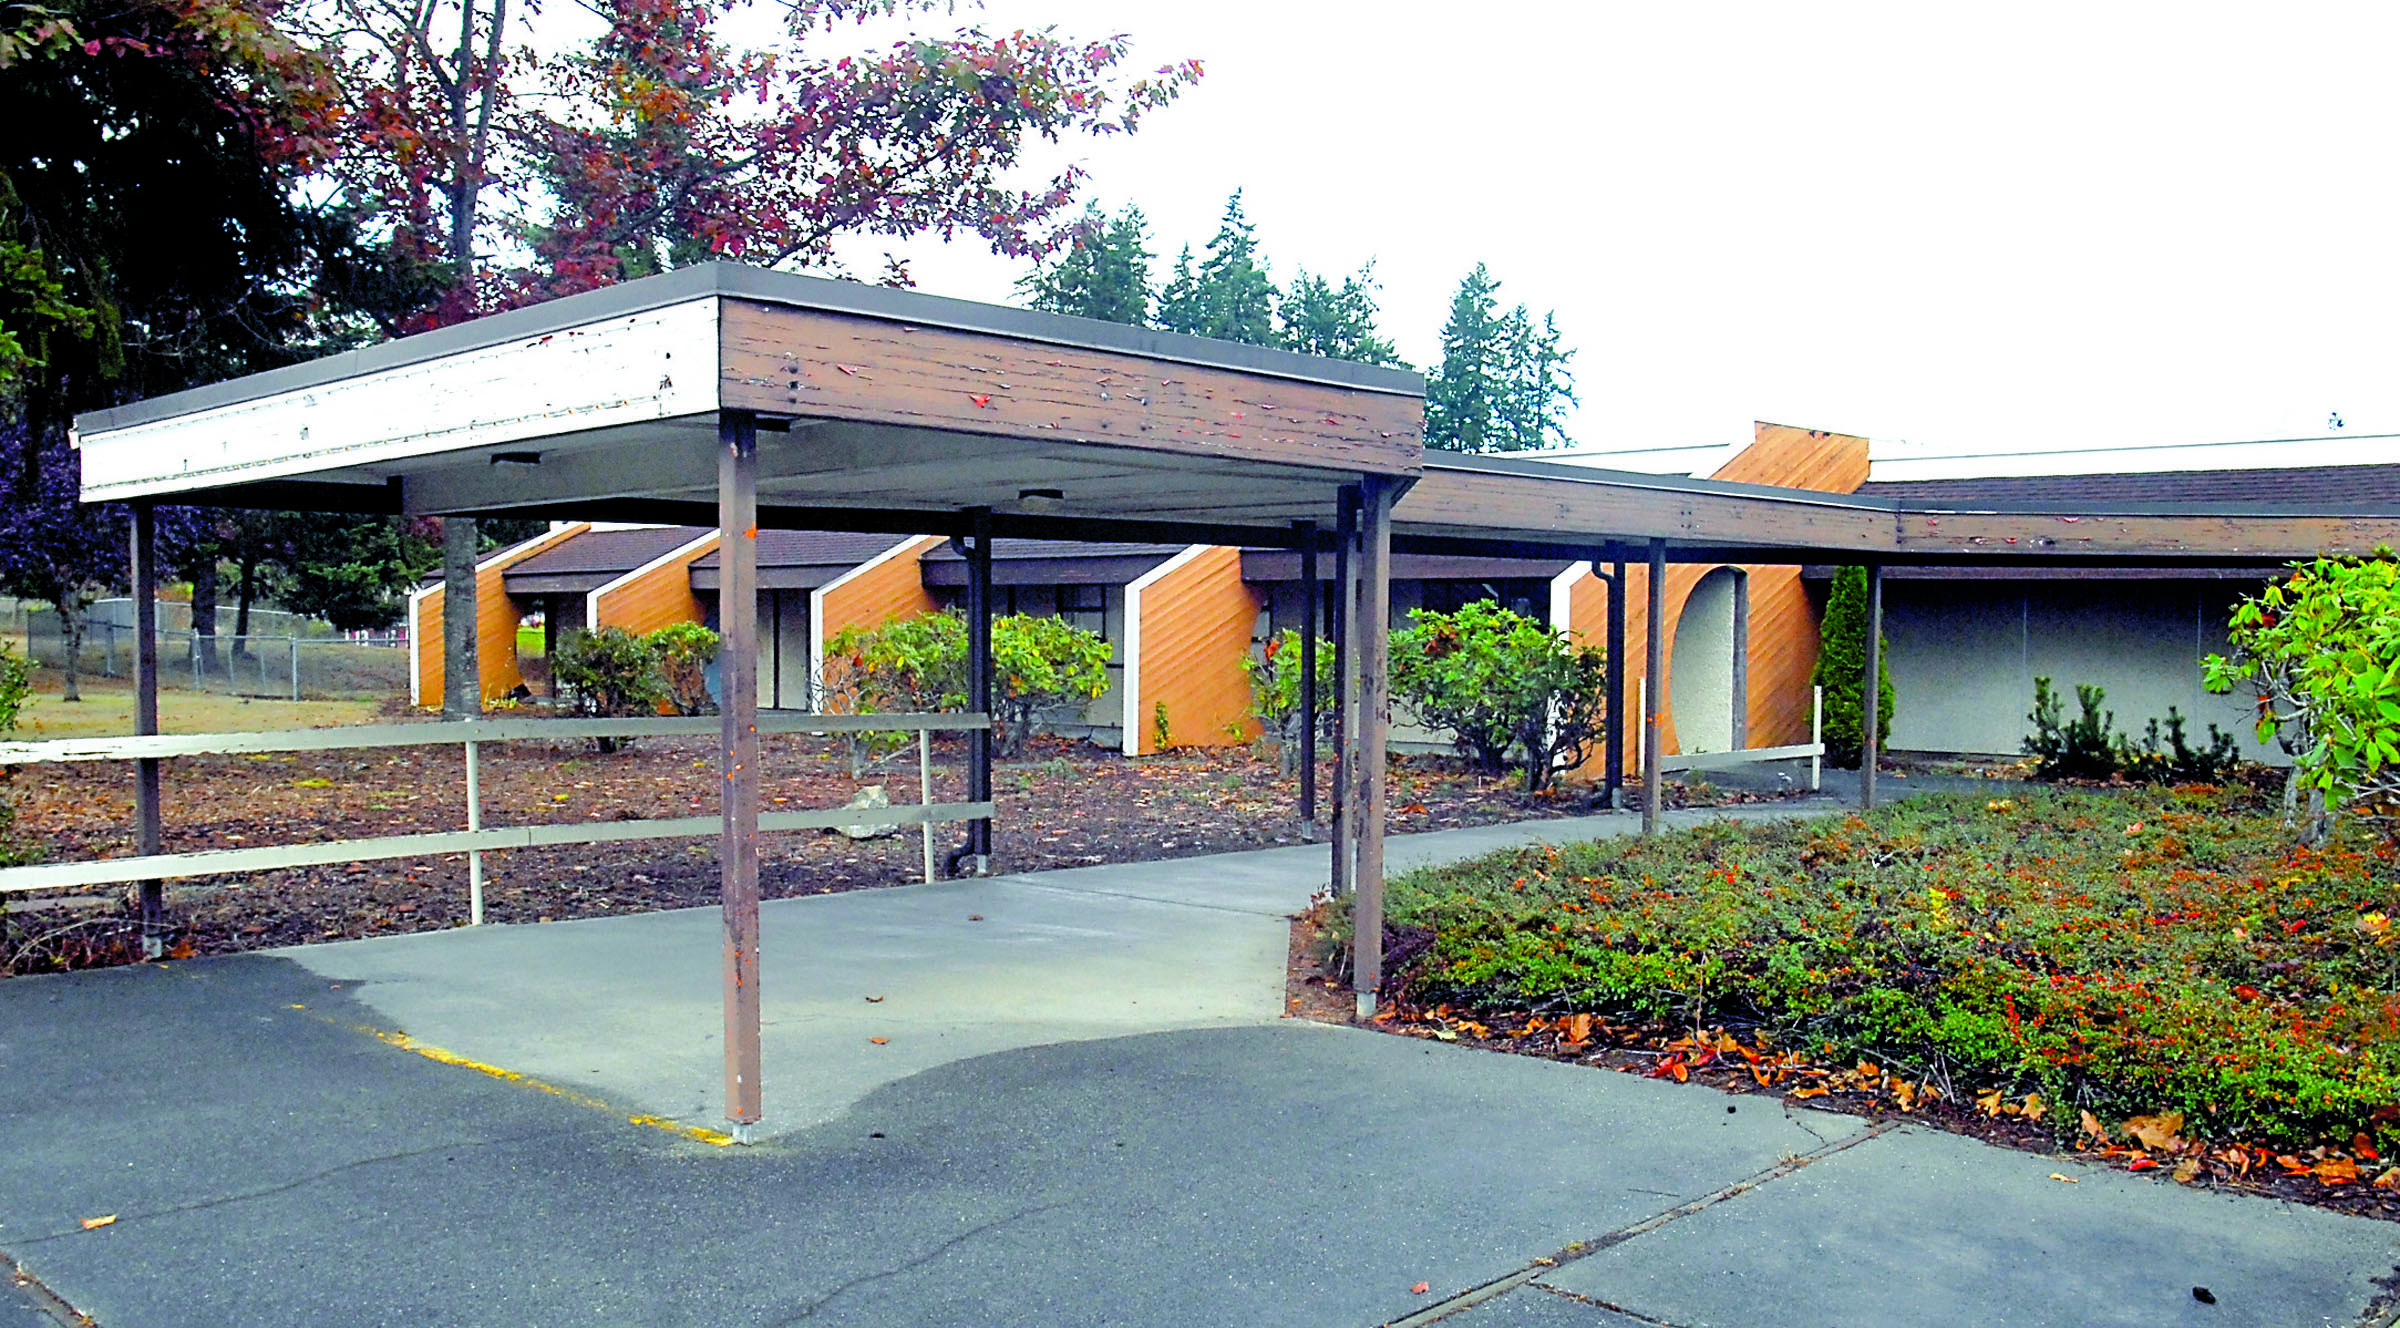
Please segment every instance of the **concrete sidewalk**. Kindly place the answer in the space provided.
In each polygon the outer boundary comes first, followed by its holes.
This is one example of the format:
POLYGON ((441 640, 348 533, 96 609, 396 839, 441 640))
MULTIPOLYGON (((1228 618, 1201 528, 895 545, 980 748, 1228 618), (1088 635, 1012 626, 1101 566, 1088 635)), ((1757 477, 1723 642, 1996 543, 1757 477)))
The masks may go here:
MULTIPOLYGON (((2206 1193, 1748 1097, 1280 1018, 1286 920, 1321 879, 1324 849, 1289 850, 782 901, 766 914, 769 1139, 754 1148, 715 1148, 629 1117, 713 1124, 718 1101, 715 921, 710 911, 429 935, 0 983, 0 1250, 106 1328, 143 1324, 1377 1324, 1407 1319, 1468 1325, 2361 1324, 2400 1252, 2400 1226, 2206 1193), (480 1064, 487 1072, 406 1052, 362 1030, 480 1064)), ((1395 862, 1429 861, 1530 838, 1622 831, 1632 817, 1396 839, 1395 862)))

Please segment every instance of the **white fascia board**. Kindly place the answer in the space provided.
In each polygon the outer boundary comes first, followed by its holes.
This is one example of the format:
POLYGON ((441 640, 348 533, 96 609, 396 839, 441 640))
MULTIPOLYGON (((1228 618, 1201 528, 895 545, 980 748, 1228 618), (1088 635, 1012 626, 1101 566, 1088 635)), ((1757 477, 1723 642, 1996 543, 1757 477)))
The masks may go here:
POLYGON ((1141 704, 1142 595, 1146 589, 1168 574, 1188 564, 1214 546, 1192 544, 1126 585, 1124 616, 1125 657, 1122 678, 1121 746, 1125 756, 1139 755, 1141 704))
POLYGON ((1937 445, 1876 441, 1870 445, 1870 482, 2332 467, 2391 463, 2400 444, 2400 434, 2361 434, 2303 438, 2169 444, 2018 449, 2003 453, 1961 452, 1937 445))
POLYGON ((720 531, 710 531, 682 545, 587 592, 586 596, 585 631, 596 632, 600 630, 599 612, 603 597, 637 582, 645 576, 666 565, 703 556, 720 538, 720 531))
POLYGON ((712 413, 720 406, 719 297, 713 295, 502 344, 481 347, 331 382, 78 437, 85 501, 116 500, 214 486, 363 470, 593 428, 712 413))
POLYGON ((940 542, 940 537, 910 536, 901 540, 877 555, 844 572, 822 585, 811 590, 809 598, 809 705, 812 710, 822 709, 826 642, 824 629, 826 598, 828 594, 869 571, 897 558, 919 555, 940 542))

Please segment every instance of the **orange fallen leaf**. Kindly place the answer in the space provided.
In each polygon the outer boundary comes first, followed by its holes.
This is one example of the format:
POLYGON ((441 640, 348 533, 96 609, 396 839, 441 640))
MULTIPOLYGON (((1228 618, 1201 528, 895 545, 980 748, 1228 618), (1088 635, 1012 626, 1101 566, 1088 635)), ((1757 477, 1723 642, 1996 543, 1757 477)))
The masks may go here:
POLYGON ((1689 1082, 1689 1068, 1681 1061, 1670 1062, 1670 1069, 1673 1076, 1678 1083, 1689 1082))
POLYGON ((2047 1108, 2038 1093, 2028 1093, 2021 1109, 2023 1117, 2031 1121, 2040 1121, 2046 1113, 2047 1108))
POLYGON ((1802 1088, 1794 1091, 1792 1095, 1795 1099, 1807 1099, 1828 1094, 1830 1090, 1820 1085, 1802 1088))
POLYGON ((889 1041, 888 1037, 880 1036, 871 1036, 869 1039, 870 1043, 876 1045, 886 1045, 889 1041))
POLYGON ((2080 1122, 2083 1134, 2087 1135, 2104 1143, 2108 1142, 2110 1137, 2100 1121, 2088 1110, 2083 1110, 2080 1114, 2080 1122))
POLYGON ((1421 1281, 1411 1287, 1412 1294, 1422 1295, 1430 1293, 1430 1283, 1421 1281))
POLYGON ((2179 1131, 2184 1121, 2183 1113, 2176 1112, 2155 1116, 2145 1115, 2132 1117, 2125 1121, 2123 1130, 2153 1151, 2171 1151, 2180 1145, 2179 1131))
POLYGON ((2173 1179, 2179 1183, 2189 1184, 2199 1176, 2202 1166, 2200 1160, 2193 1157, 2186 1157, 2177 1164, 2172 1173, 2173 1179))
POLYGON ((2371 1184, 2373 1188, 2390 1189, 2400 1186, 2400 1166, 2387 1169, 2375 1178, 2371 1184))
POLYGON ((2318 1180, 2327 1185, 2355 1184, 2361 1177, 2355 1162, 2346 1158, 2331 1158, 2321 1162, 2311 1170, 2318 1180))
POLYGON ((86 1230, 91 1230, 113 1224, 117 1221, 116 1213, 102 1216, 81 1219, 81 1227, 86 1230))
POLYGON ((2080 1184, 2079 1178, 2067 1176, 2061 1173, 2053 1172, 2048 1177, 2055 1181, 2071 1184, 2080 1184))
POLYGON ((1568 1040, 1576 1042, 1586 1042, 1591 1034, 1592 1016, 1588 1013, 1575 1013, 1568 1021, 1568 1040))

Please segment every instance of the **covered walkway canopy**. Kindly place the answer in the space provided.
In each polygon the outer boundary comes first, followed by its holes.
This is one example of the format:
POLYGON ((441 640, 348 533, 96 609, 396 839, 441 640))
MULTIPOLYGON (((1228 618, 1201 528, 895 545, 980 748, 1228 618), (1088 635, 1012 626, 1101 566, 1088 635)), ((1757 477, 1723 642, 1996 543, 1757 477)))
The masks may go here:
MULTIPOLYGON (((973 711, 988 713, 990 542, 996 536, 1271 546, 1336 555, 1343 740, 1335 803, 1335 886, 1356 889, 1358 1000, 1369 1011, 1380 979, 1388 592, 1391 551, 1623 560, 1791 563, 2255 563, 2400 543, 2400 521, 2383 512, 1959 512, 1886 500, 1424 452, 1422 379, 1409 373, 1128 327, 719 264, 688 269, 302 365, 84 416, 77 422, 86 500, 133 502, 136 614, 154 613, 150 507, 158 502, 422 515, 509 515, 718 526, 721 537, 723 795, 721 802, 728 1117, 738 1126, 758 1121, 756 534, 763 527, 950 535, 966 558, 973 711)), ((157 760, 146 759, 137 785, 140 852, 158 852, 157 760)), ((1622 733, 1622 574, 1612 580, 1612 732, 1622 733)), ((155 634, 144 624, 137 728, 155 732, 155 634)), ((971 736, 969 800, 989 800, 988 732, 971 736)), ((974 827, 968 850, 988 853, 987 821, 974 827)), ((1655 750, 1644 804, 1657 808, 1655 750)))

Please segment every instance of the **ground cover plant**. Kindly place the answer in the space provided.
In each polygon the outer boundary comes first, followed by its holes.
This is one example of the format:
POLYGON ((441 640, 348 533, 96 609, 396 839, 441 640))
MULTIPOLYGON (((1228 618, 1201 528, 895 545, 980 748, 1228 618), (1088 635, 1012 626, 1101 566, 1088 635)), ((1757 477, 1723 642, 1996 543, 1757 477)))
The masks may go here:
POLYGON ((1659 837, 1511 853, 1395 879, 1389 897, 1390 946, 1415 953, 1392 978, 1402 1003, 1464 1012, 1474 1027, 1546 1025, 1558 1039, 1626 1023, 1665 1033, 1659 1065, 1674 1071, 1738 1053, 1761 1084, 1807 1096, 1860 1085, 1905 1105, 1935 1097, 2039 1122, 2066 1138, 2105 1141, 2188 1179, 2217 1167, 2283 1164, 2333 1183, 2400 1184, 2379 1159, 2400 1137, 2400 948, 2394 945, 2395 874, 2392 842, 2354 831, 2320 848, 2295 844, 2268 799, 2246 788, 2184 787, 2117 792, 2034 789, 2003 798, 1931 794, 1862 816, 1710 826, 1659 837))

